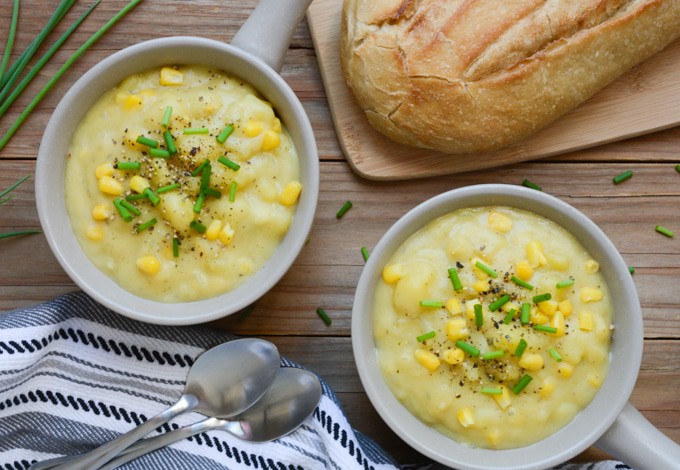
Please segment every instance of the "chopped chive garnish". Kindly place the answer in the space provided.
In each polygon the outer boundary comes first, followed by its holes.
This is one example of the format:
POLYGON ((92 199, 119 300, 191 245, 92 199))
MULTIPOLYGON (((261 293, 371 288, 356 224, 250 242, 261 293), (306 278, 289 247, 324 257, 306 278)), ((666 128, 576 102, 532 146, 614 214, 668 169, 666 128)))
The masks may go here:
POLYGON ((622 173, 614 177, 613 180, 614 184, 619 184, 624 181, 629 179, 633 176, 633 172, 629 170, 622 173))
POLYGON ((180 183, 173 183, 168 185, 157 188, 156 193, 160 194, 177 189, 180 187, 180 183))
POLYGON ((434 330, 427 333, 425 333, 415 338, 417 342, 422 342, 429 339, 433 338, 436 336, 436 332, 434 330))
POLYGON ((530 304, 528 303, 523 303, 521 307, 521 316, 520 318, 521 324, 525 325, 529 323, 530 319, 530 304))
POLYGON ((177 150, 175 142, 173 137, 170 131, 166 129, 163 133, 164 140, 166 144, 167 151, 172 155, 176 154, 177 150))
POLYGON ((137 216, 141 215, 141 212, 133 205, 128 201, 124 199, 120 199, 120 204, 131 213, 137 216))
POLYGON ((478 328, 482 327, 484 322, 483 309, 481 304, 474 304, 475 323, 478 328))
POLYGON ((481 393, 491 395, 501 395, 504 393, 503 392, 502 388, 498 387, 482 387, 480 390, 481 393))
POLYGON ((336 218, 342 218, 345 214, 352 206, 353 205, 351 201, 346 201, 344 204, 336 214, 336 218))
POLYGON ((508 324, 511 322, 515 315, 517 311, 515 309, 511 309, 504 318, 503 323, 507 325, 508 324))
POLYGON ((205 225, 201 223, 201 222, 197 220, 193 220, 189 225, 192 229, 202 234, 203 233, 207 230, 205 225))
POLYGON ((552 297, 550 293, 543 293, 545 294, 540 294, 535 296, 532 298, 533 302, 538 304, 538 303, 546 301, 551 300, 552 297))
POLYGON ((164 149, 150 148, 149 151, 149 155, 155 158, 170 158, 171 155, 169 151, 164 149))
POLYGON ((457 272, 456 268, 449 268, 448 270, 448 274, 450 279, 452 283, 453 289, 456 291, 462 290, 463 287, 457 272))
POLYGON ((4 74, 7 69, 9 62, 14 41, 18 22, 19 12, 19 0, 14 0, 10 25, 7 42, 0 66, 0 79, 2 79, 4 74))
POLYGON ((628 270, 631 275, 635 273, 635 268, 636 267, 630 266, 629 265, 628 270))
POLYGON ((173 237, 173 257, 178 258, 179 256, 179 240, 177 237, 173 237))
POLYGON ((157 223, 157 218, 153 218, 141 224, 136 227, 136 231, 139 233, 143 231, 148 229, 157 223))
POLYGON ((202 171, 201 174, 201 180, 200 189, 201 191, 205 191, 209 186, 212 169, 212 167, 209 163, 204 166, 202 171))
POLYGON ((366 247, 362 245, 361 249, 361 253, 364 260, 364 261, 368 261, 369 257, 369 253, 366 247))
POLYGON ((563 288, 573 286, 575 282, 574 279, 566 279, 568 280, 561 281, 556 284, 556 288, 560 289, 563 288))
POLYGON ((229 201, 234 203, 236 195, 238 186, 238 184, 236 181, 232 181, 230 185, 229 192, 229 201))
POLYGON ((118 199, 114 199, 113 203, 121 217, 126 222, 130 222, 133 218, 132 214, 120 203, 124 200, 123 199, 117 198, 118 199))
POLYGON ((114 167, 120 170, 127 171, 135 171, 140 169, 141 167, 141 162, 134 161, 125 161, 121 162, 118 162, 114 167))
POLYGON ((200 174, 203 170, 205 166, 210 164, 210 161, 207 159, 205 159, 195 168, 191 174, 194 177, 200 174))
POLYGON ((157 148, 159 144, 156 140, 147 137, 142 135, 139 135, 136 140, 136 142, 142 145, 144 145, 151 148, 157 148))
POLYGON ((549 348, 549 353, 553 358, 555 361, 560 362, 562 361, 562 357, 558 351, 554 348, 549 348))
POLYGON ((204 134, 208 134, 210 130, 206 127, 201 127, 199 128, 187 128, 183 129, 183 134, 189 135, 204 134))
POLYGON ((419 304, 423 307, 434 308, 443 308, 444 305, 443 302, 435 300, 421 300, 419 304))
POLYGON ((523 280, 515 276, 511 276, 511 281, 515 284, 528 290, 533 290, 534 286, 523 280))
POLYGON ((252 304, 247 307, 241 310, 241 311, 238 317, 237 321, 241 321, 248 317, 252 312, 255 308, 255 304, 252 304))
POLYGON ((160 197, 150 188, 148 187, 144 189, 143 194, 148 197, 148 198, 151 202, 153 206, 157 206, 160 202, 160 197))
POLYGON ((533 328, 534 330, 553 334, 557 333, 557 329, 558 328, 545 325, 534 325, 533 328))
POLYGON ((485 360, 490 360, 499 358, 504 356, 505 355, 505 351, 501 350, 495 350, 497 351, 486 352, 488 353, 483 353, 480 357, 485 360))
POLYGON ((462 350, 471 356, 476 357, 480 356, 480 351, 475 347, 466 342, 462 341, 463 340, 459 340, 455 342, 455 346, 462 350))
POLYGON ((223 144, 232 133, 234 130, 234 126, 230 124, 225 127, 216 138, 218 142, 223 144))
POLYGON ((519 357, 521 358, 526 349, 528 345, 527 341, 526 340, 522 338, 519 342, 514 352, 514 356, 519 357))
POLYGON ((329 317, 323 308, 320 307, 315 310, 318 315, 323 321, 327 326, 330 326, 332 322, 331 318, 329 317))
POLYGON ((197 198, 197 199, 193 207, 193 212, 197 214, 201 212, 202 207, 205 201, 205 193, 201 192, 197 198))
POLYGON ((542 191, 542 188, 538 185, 532 182, 525 178, 522 182, 522 185, 529 188, 540 191, 542 191))
POLYGON ((0 239, 4 239, 18 236, 34 234, 38 234, 42 232, 35 230, 24 230, 20 231, 6 232, 0 233, 0 239))
POLYGON ((497 311, 498 310, 504 305, 508 302, 510 301, 510 295, 506 294, 500 298, 493 302, 489 305, 489 310, 493 312, 497 311))
POLYGON ((132 194, 125 196, 125 200, 132 202, 140 200, 145 199, 149 196, 143 193, 138 194, 134 193, 132 194))
POLYGON ((679 173, 680 173, 680 164, 679 164, 675 166, 676 171, 679 173))
POLYGON ((204 194, 207 196, 219 199, 222 195, 222 193, 217 190, 213 188, 207 188, 204 190, 204 194))
POLYGON ((478 260, 475 264, 476 267, 487 274, 491 277, 493 278, 497 278, 498 277, 498 273, 490 267, 478 260))
POLYGON ((512 390, 515 395, 519 395, 533 379, 530 375, 527 374, 522 377, 519 381, 512 389, 512 390))
POLYGON ((220 163, 234 171, 238 171, 240 169, 240 165, 237 163, 225 157, 226 156, 222 156, 217 159, 220 163))
POLYGON ((172 112, 172 107, 170 106, 166 106, 162 120, 161 125, 166 128, 168 127, 170 120, 170 119, 172 112))
POLYGON ((662 226, 658 225, 655 228, 656 232, 660 233, 670 238, 672 238, 674 237, 674 233, 670 230, 662 226))

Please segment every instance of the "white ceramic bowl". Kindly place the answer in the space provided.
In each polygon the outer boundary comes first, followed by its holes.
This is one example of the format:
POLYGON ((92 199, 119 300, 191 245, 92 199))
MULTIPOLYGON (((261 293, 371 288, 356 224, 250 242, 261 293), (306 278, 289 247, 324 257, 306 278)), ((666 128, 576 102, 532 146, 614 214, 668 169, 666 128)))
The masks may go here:
POLYGON ((529 469, 546 468, 567 461, 595 443, 630 464, 642 468, 679 468, 680 448, 657 430, 627 402, 635 383, 641 360, 643 339, 642 315, 635 287, 627 267, 617 250, 602 231, 584 215, 571 206, 545 193, 518 186, 500 185, 480 185, 453 190, 426 201, 409 212, 392 226, 373 250, 360 278, 356 292, 352 315, 352 344, 359 375, 370 400, 386 423, 405 441, 420 452, 438 462, 459 469, 529 469), (535 213, 557 223, 573 234, 598 262, 609 287, 613 304, 615 329, 608 376, 592 402, 565 427, 542 441, 526 447, 508 450, 493 450, 474 448, 457 442, 426 425, 409 412, 395 397, 384 380, 377 363, 373 332, 372 306, 374 293, 383 268, 395 250, 411 235, 435 218, 462 208, 497 205, 514 207, 535 213))

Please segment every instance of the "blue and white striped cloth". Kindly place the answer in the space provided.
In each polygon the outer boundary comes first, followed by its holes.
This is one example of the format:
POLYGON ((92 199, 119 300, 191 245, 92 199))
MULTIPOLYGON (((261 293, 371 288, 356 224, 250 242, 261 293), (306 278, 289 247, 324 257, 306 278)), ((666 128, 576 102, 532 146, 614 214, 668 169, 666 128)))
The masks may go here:
MULTIPOLYGON (((202 351, 233 338, 224 334, 199 328, 158 326, 136 322, 111 312, 79 291, 35 307, 0 314, 0 469, 26 469, 33 462, 63 455, 80 454, 126 431, 174 403, 183 392, 185 376, 194 360, 202 351)), ((136 460, 122 467, 126 469, 282 469, 377 470, 400 468, 391 458, 373 442, 352 429, 328 385, 322 380, 324 394, 315 412, 296 432, 270 443, 254 444, 241 441, 224 432, 214 431, 198 435, 136 460)), ((201 420, 203 416, 193 413, 178 418, 165 427, 165 431, 201 420)), ((587 467, 568 465, 562 469, 588 468, 608 470, 629 468, 617 462, 601 462, 587 467)), ((283 357, 282 367, 299 367, 283 357)), ((428 463, 408 467, 428 469, 428 463)))

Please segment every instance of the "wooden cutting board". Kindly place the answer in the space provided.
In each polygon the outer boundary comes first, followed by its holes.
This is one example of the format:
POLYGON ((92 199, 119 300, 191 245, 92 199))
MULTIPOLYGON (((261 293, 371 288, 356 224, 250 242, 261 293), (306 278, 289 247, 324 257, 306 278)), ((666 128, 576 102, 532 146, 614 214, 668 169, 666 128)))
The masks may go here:
POLYGON ((372 128, 351 94, 344 80, 339 60, 339 43, 342 0, 313 0, 307 15, 332 116, 340 144, 348 161, 357 174, 375 180, 401 180, 455 173, 492 167, 555 155, 632 137, 672 127, 680 123, 680 40, 673 43, 664 50, 641 64, 595 95, 591 99, 519 145, 495 153, 464 155, 451 155, 405 146, 395 143, 372 128))

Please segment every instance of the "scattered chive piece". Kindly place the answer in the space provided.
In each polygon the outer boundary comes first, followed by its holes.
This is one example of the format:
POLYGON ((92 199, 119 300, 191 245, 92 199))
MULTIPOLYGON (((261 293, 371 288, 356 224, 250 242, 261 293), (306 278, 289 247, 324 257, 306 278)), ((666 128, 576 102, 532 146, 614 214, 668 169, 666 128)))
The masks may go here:
POLYGON ((213 188, 207 188, 204 190, 204 194, 207 196, 213 197, 218 199, 223 195, 219 191, 213 188))
POLYGON ((629 170, 622 173, 614 177, 613 180, 614 184, 619 184, 624 181, 631 178, 633 176, 633 172, 629 170))
POLYGON ((368 261, 369 257, 369 253, 366 247, 362 245, 361 249, 361 253, 364 260, 364 261, 368 261))
POLYGON ((131 213, 137 216, 141 215, 141 212, 133 205, 128 201, 124 199, 120 199, 120 204, 131 213))
POLYGON ((161 123, 162 126, 166 128, 168 127, 172 111, 172 107, 170 106, 166 106, 163 117, 161 123))
POLYGON ((498 351, 493 351, 482 354, 481 357, 482 359, 487 360, 496 359, 504 356, 505 355, 505 351, 501 350, 496 350, 498 351))
POLYGON ((234 171, 238 171, 240 169, 240 165, 237 163, 229 159, 224 156, 218 157, 218 161, 229 168, 234 171))
POLYGON ((533 328, 534 330, 553 334, 557 333, 557 329, 558 328, 545 325, 534 325, 533 328))
POLYGON ((515 395, 519 395, 533 379, 530 375, 527 374, 522 377, 519 381, 512 389, 512 390, 515 395))
MULTIPOLYGON (((31 175, 26 175, 19 180, 13 184, 8 188, 0 193, 0 198, 1 198, 8 194, 16 188, 22 183, 28 179, 31 175)), ((5 202, 10 199, 6 199, 8 200, 2 201, 5 202)))
POLYGON ((519 342, 513 354, 517 357, 521 357, 525 351, 528 345, 527 341, 526 340, 522 338, 519 342))
POLYGON ((522 182, 522 185, 529 188, 540 191, 542 191, 542 188, 538 185, 532 182, 525 178, 522 182))
POLYGON ((660 233, 670 238, 672 238, 674 237, 674 233, 670 230, 662 226, 658 225, 655 228, 656 232, 660 233))
POLYGON ((448 274, 450 279, 452 283, 453 289, 457 291, 461 290, 463 287, 461 282, 459 278, 457 270, 455 268, 451 268, 449 269, 448 270, 448 274))
POLYGON ((543 294, 537 295, 532 298, 533 302, 537 304, 544 301, 551 300, 552 297, 550 293, 545 293, 543 294))
POLYGON ((155 158, 170 158, 171 155, 169 151, 164 149, 150 148, 149 151, 149 155, 155 158))
POLYGON ((561 281, 556 284, 556 288, 558 288, 558 289, 567 287, 575 285, 574 284, 574 279, 566 279, 568 280, 561 281))
POLYGON ((134 161, 125 161, 121 162, 118 162, 115 166, 117 169, 125 171, 135 171, 140 169, 141 167, 141 162, 134 161))
POLYGON ((427 333, 425 333, 415 338, 417 342, 422 342, 429 339, 433 338, 436 336, 436 332, 434 330, 427 333))
POLYGON ((120 198, 116 198, 113 202, 118 212, 121 217, 126 222, 130 222, 133 218, 132 214, 120 203, 124 200, 120 198))
POLYGON ((353 205, 351 201, 346 201, 339 211, 336 214, 336 218, 342 218, 344 215, 352 206, 353 205))
POLYGON ((562 361, 562 357, 559 353, 555 348, 549 348, 549 353, 553 358, 555 361, 560 362, 562 361))
POLYGON ((16 34, 19 12, 19 0, 14 0, 9 32, 8 35, 7 42, 0 66, 0 78, 1 80, 9 63, 10 58, 13 45, 16 34))
POLYGON ((534 286, 523 280, 515 276, 511 276, 511 281, 515 284, 528 290, 533 290, 534 286))
POLYGON ((501 395, 504 393, 503 392, 502 388, 498 387, 499 388, 489 387, 481 387, 480 392, 484 394, 495 395, 501 395))
POLYGON ((530 304, 528 303, 523 303, 521 307, 521 314, 520 321, 521 319, 521 324, 525 325, 529 323, 530 317, 530 304))
POLYGON ((178 258, 179 256, 179 240, 177 237, 173 237, 173 257, 178 258))
POLYGON ((323 308, 320 307, 316 309, 316 312, 326 325, 329 326, 331 325, 332 321, 323 308))
POLYGON ((675 166, 676 171, 679 173, 680 173, 680 164, 679 164, 675 166))
POLYGON ((206 127, 202 127, 200 128, 187 128, 183 129, 183 134, 189 135, 204 134, 208 134, 210 130, 206 127))
POLYGON ((475 320, 475 324, 479 329, 482 325, 483 327, 484 319, 482 305, 480 304, 475 304, 474 306, 475 320))
POLYGON ((142 135, 139 135, 136 140, 137 143, 144 145, 153 149, 157 148, 159 144, 156 140, 147 137, 142 135))
POLYGON ((177 154, 177 150, 175 142, 173 137, 170 131, 168 130, 167 130, 163 132, 164 140, 166 144, 167 150, 171 155, 177 154))
POLYGON ((635 268, 636 267, 630 266, 629 265, 628 270, 631 275, 635 273, 635 268))
POLYGON ((160 194, 177 189, 180 187, 180 183, 175 183, 168 185, 157 188, 156 193, 160 194))
POLYGON ((421 300, 419 304, 423 307, 434 308, 443 308, 444 305, 443 302, 435 300, 421 300))
POLYGON ((490 267, 478 260, 475 264, 476 267, 487 274, 493 278, 497 278, 498 277, 498 273, 490 267))
POLYGON ((146 194, 142 193, 138 194, 131 194, 126 196, 125 199, 126 200, 132 202, 140 200, 145 199, 148 197, 146 194))
POLYGON ((204 167, 210 163, 209 160, 205 159, 195 168, 191 174, 194 177, 198 175, 203 172, 204 167))
POLYGON ((508 302, 510 301, 510 295, 506 294, 500 298, 493 302, 489 305, 489 310, 493 312, 498 310, 504 305, 508 302))
POLYGON ((243 320, 254 310, 255 306, 256 305, 252 304, 247 307, 241 310, 241 311, 238 317, 238 321, 242 321, 243 320))
POLYGON ((20 231, 8 232, 0 233, 0 239, 3 239, 17 236, 35 234, 41 233, 40 231, 36 230, 22 230, 24 231, 20 231))
POLYGON ((148 197, 148 198, 154 206, 157 206, 160 202, 160 197, 150 188, 148 187, 144 189, 143 194, 148 197))
POLYGON ((157 219, 156 218, 152 218, 136 227, 137 234, 143 231, 148 229, 157 223, 157 219))
POLYGON ((200 213, 201 210, 205 200, 205 193, 201 192, 197 198, 197 199, 194 206, 193 207, 193 212, 197 214, 200 213))
POLYGON ((201 180, 200 189, 202 192, 206 190, 209 186, 210 179, 212 170, 210 163, 209 163, 204 166, 202 171, 201 174, 201 180))
POLYGON ((230 185, 229 192, 229 200, 230 202, 234 202, 235 200, 238 184, 236 181, 232 181, 230 185))
POLYGON ((202 234, 203 233, 207 230, 205 225, 201 223, 201 222, 197 220, 193 220, 189 225, 192 229, 202 234))
POLYGON ((462 341, 463 340, 460 340, 456 341, 455 346, 462 350, 471 356, 476 357, 480 356, 480 351, 475 347, 466 342, 462 341))
POLYGON ((234 130, 234 126, 230 124, 225 127, 216 138, 217 141, 222 144, 224 143, 234 130))
POLYGON ((517 311, 515 309, 511 309, 507 314, 503 321, 503 323, 507 325, 508 324, 511 322, 515 315, 517 311))

